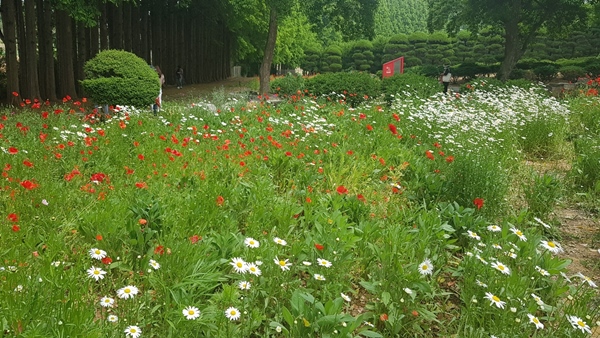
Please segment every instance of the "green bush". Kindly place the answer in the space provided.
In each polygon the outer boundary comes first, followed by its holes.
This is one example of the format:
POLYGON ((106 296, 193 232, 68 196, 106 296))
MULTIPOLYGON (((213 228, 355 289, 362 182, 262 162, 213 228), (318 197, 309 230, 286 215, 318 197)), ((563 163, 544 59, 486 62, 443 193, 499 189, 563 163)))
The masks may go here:
POLYGON ((325 96, 330 97, 336 94, 344 94, 347 102, 353 107, 370 98, 375 97, 380 95, 380 81, 377 77, 367 73, 366 72, 346 72, 322 74, 317 75, 305 81, 306 87, 311 94, 319 96, 325 96))
POLYGON ((461 77, 468 81, 469 80, 476 78, 478 74, 482 73, 482 67, 478 65, 475 63, 464 63, 457 66, 452 69, 452 73, 454 76, 461 77))
POLYGON ((95 102, 101 104, 115 104, 141 107, 150 105, 154 103, 158 95, 160 88, 159 80, 156 72, 142 59, 131 53, 125 51, 111 50, 106 50, 99 53, 93 58, 86 62, 84 69, 85 80, 80 81, 87 95, 95 102))
POLYGON ((541 81, 546 82, 556 78, 558 71, 558 66, 555 64, 546 64, 537 67, 533 69, 533 71, 537 78, 541 81))
POLYGON ((420 97, 428 97, 438 92, 441 92, 441 87, 436 78, 428 77, 420 74, 406 73, 384 78, 381 83, 381 89, 387 103, 391 103, 394 98, 398 99, 408 95, 412 96, 417 95, 420 97))
POLYGON ((304 77, 290 74, 284 77, 277 78, 270 82, 271 92, 276 93, 280 95, 292 95, 296 94, 298 90, 303 91, 305 83, 304 77))
POLYGON ((600 161, 600 141, 595 137, 581 137, 583 138, 576 139, 574 143, 577 156, 574 164, 570 173, 570 175, 573 179, 577 192, 582 190, 600 194, 600 172, 598 168, 600 161))
POLYGON ((583 77, 586 75, 586 71, 584 68, 577 66, 564 66, 559 69, 560 74, 561 74, 563 79, 569 81, 574 82, 578 80, 578 78, 583 77))
POLYGON ((554 207, 559 200, 562 190, 562 186, 560 178, 552 174, 544 173, 543 175, 537 174, 533 174, 530 182, 523 184, 523 188, 525 199, 527 203, 529 212, 533 217, 537 217, 541 219, 546 219, 554 209, 554 207))

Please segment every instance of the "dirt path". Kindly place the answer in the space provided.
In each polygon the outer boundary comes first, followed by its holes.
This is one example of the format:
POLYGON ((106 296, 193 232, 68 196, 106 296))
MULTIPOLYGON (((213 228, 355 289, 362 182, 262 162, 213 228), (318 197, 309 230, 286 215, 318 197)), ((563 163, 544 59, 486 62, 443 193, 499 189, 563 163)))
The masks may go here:
POLYGON ((163 89, 163 101, 182 101, 191 102, 200 98, 205 98, 210 97, 213 92, 223 88, 226 93, 237 92, 243 92, 253 90, 254 84, 258 87, 258 78, 237 77, 239 78, 231 78, 221 81, 208 83, 187 85, 180 89, 173 85, 167 86, 163 89))

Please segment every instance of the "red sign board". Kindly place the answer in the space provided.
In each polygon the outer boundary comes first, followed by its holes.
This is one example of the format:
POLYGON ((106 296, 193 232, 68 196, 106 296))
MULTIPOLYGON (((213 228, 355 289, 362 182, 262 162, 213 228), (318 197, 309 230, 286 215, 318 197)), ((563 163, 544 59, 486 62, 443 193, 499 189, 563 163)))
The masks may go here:
POLYGON ((383 64, 382 75, 383 78, 388 77, 399 74, 402 74, 404 70, 404 57, 401 57, 394 60, 387 62, 383 64))

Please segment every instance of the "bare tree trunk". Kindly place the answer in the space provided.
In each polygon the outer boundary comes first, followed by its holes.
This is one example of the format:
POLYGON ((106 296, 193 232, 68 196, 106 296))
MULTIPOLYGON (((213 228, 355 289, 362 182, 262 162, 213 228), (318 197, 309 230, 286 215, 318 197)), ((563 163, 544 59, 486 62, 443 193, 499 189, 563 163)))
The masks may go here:
POLYGON ((123 35, 123 50, 131 52, 132 50, 132 23, 131 19, 132 17, 132 13, 131 4, 128 2, 123 2, 121 6, 120 5, 123 17, 123 31, 127 33, 123 35))
POLYGON ((23 1, 17 0, 15 3, 15 7, 17 15, 16 17, 17 29, 17 41, 19 68, 19 73, 20 93, 23 98, 31 98, 30 87, 27 82, 28 80, 28 74, 27 61, 32 58, 27 54, 27 48, 25 26, 24 16, 23 1))
POLYGON ((98 53, 100 49, 99 32, 99 26, 89 27, 90 33, 89 32, 88 55, 88 60, 94 57, 98 53))
POLYGON ((52 9, 47 1, 41 0, 37 0, 38 24, 40 71, 41 91, 42 89, 43 98, 52 101, 57 101, 56 90, 55 65, 54 52, 54 48, 52 32, 52 9))
POLYGON ((261 95, 268 94, 270 88, 270 72, 273 59, 274 55, 275 46, 277 35, 277 13, 276 9, 272 7, 270 10, 269 28, 266 46, 265 47, 264 55, 262 63, 260 70, 260 80, 259 91, 261 95))
POLYGON ((160 64, 162 60, 163 49, 164 49, 162 40, 163 36, 162 32, 163 32, 162 16, 160 14, 156 9, 151 14, 150 23, 152 24, 150 25, 152 32, 152 47, 151 51, 152 57, 152 61, 151 59, 153 65, 160 64))
POLYGON ((19 67, 17 59, 16 27, 16 14, 15 1, 9 0, 1 0, 2 12, 2 20, 4 35, 4 41, 6 53, 7 97, 10 104, 15 105, 20 102, 20 98, 12 94, 19 92, 19 67))
POLYGON ((140 5, 131 5, 133 6, 131 14, 131 26, 132 46, 131 51, 135 54, 140 57, 145 58, 142 52, 141 43, 140 30, 141 26, 140 17, 140 5))
POLYGON ((26 81, 27 90, 30 99, 38 99, 41 97, 40 92, 38 72, 37 43, 37 22, 35 6, 35 0, 25 0, 24 4, 25 6, 25 18, 26 40, 24 42, 26 46, 27 62, 26 66, 27 70, 27 83, 26 81))
MULTIPOLYGON (((76 47, 77 45, 76 53, 74 50, 74 55, 76 58, 76 63, 75 76, 76 80, 83 80, 84 78, 84 73, 83 71, 85 62, 87 61, 87 55, 88 55, 86 47, 87 42, 86 35, 86 30, 84 22, 77 22, 77 35, 76 33, 77 40, 76 47)), ((79 81, 77 81, 76 86, 77 92, 80 97, 84 96, 82 87, 79 81)))
POLYGON ((62 10, 58 10, 56 13, 56 22, 58 23, 56 29, 57 47, 58 71, 60 75, 58 84, 59 96, 63 98, 68 95, 72 98, 76 98, 75 79, 73 52, 73 43, 72 24, 71 19, 68 13, 62 10))
POLYGON ((109 5, 108 2, 107 4, 101 5, 100 4, 101 9, 100 22, 100 27, 99 28, 100 34, 99 39, 100 37, 100 50, 105 50, 109 49, 109 39, 108 22, 108 18, 107 9, 109 5))
POLYGON ((149 28, 149 19, 148 8, 142 7, 140 14, 141 18, 140 19, 141 26, 140 29, 141 47, 140 56, 145 59, 147 63, 151 63, 150 51, 151 47, 152 36, 152 32, 149 28))

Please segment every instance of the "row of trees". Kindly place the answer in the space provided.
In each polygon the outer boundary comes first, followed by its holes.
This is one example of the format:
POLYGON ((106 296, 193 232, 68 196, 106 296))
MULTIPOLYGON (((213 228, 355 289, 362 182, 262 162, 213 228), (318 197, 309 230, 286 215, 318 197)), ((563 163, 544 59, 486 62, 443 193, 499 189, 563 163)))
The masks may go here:
POLYGON ((172 80, 176 66, 186 64, 186 77, 189 82, 211 81, 228 77, 230 70, 232 32, 226 26, 224 2, 216 0, 197 1, 185 4, 181 1, 156 1, 146 0, 134 1, 114 0, 110 1, 74 0, 47 1, 41 0, 2 0, 2 31, 0 36, 5 46, 6 56, 7 94, 13 101, 21 100, 11 93, 20 93, 21 97, 55 100, 68 96, 75 98, 83 94, 79 81, 83 78, 83 64, 101 50, 114 49, 130 51, 143 58, 150 64, 159 65, 165 72, 168 80, 172 80))
MULTIPOLYGON (((320 48, 316 47, 305 49, 305 56, 300 65, 305 70, 312 73, 333 72, 349 69, 367 71, 374 73, 382 69, 383 63, 404 55, 406 67, 426 65, 432 65, 476 63, 487 65, 495 64, 503 61, 505 39, 497 29, 485 29, 476 34, 463 30, 453 37, 441 32, 429 34, 421 32, 416 32, 408 35, 404 34, 399 34, 389 37, 379 37, 373 40, 363 40, 353 41, 320 48)), ((600 49, 600 25, 595 25, 584 31, 573 31, 568 38, 560 38, 541 32, 535 44, 524 54, 524 58, 544 60, 573 59, 580 57, 597 56, 600 49)))

